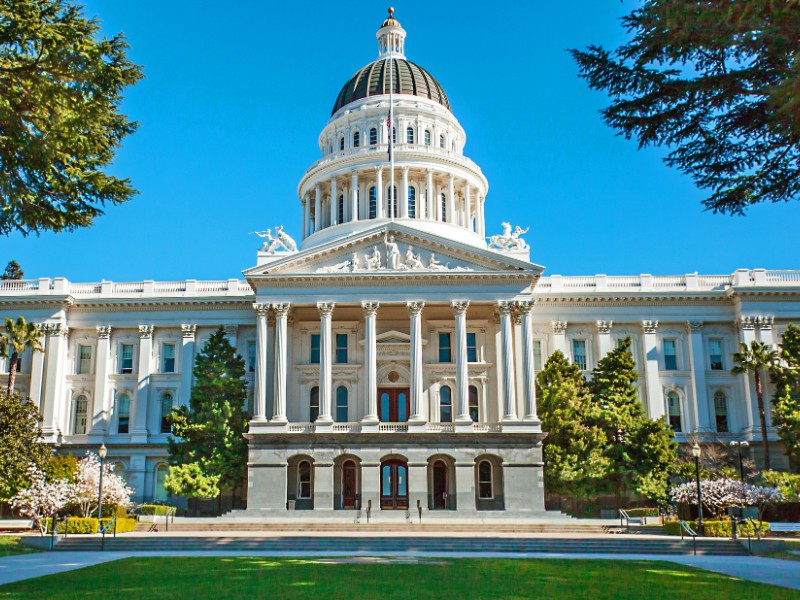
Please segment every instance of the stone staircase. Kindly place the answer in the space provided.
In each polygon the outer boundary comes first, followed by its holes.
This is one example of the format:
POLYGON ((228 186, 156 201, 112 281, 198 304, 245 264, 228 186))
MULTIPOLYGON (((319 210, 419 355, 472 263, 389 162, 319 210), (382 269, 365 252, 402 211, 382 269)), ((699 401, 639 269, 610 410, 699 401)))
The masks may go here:
POLYGON ((195 532, 262 532, 271 534, 287 532, 328 533, 411 533, 476 533, 484 534, 488 531, 493 533, 546 534, 603 534, 624 532, 624 528, 616 526, 576 523, 523 523, 517 524, 495 523, 491 524, 445 523, 313 523, 306 524, 256 521, 227 521, 219 519, 203 520, 177 520, 166 526, 164 522, 152 523, 138 523, 135 531, 141 533, 147 532, 172 533, 195 532))
MULTIPOLYGON (((628 554, 640 555, 644 558, 653 555, 684 555, 693 553, 693 541, 670 537, 647 537, 620 535, 589 537, 520 537, 372 536, 367 537, 319 536, 234 536, 138 535, 134 534, 105 539, 105 551, 136 552, 191 552, 195 551, 260 552, 287 554, 297 553, 386 555, 405 553, 419 554, 424 553, 545 553, 564 554, 587 553, 628 554)), ((725 539, 698 539, 697 554, 732 555, 745 555, 746 551, 739 543, 725 539)), ((99 537, 72 536, 61 541, 56 547, 56 551, 87 551, 100 549, 99 537)))

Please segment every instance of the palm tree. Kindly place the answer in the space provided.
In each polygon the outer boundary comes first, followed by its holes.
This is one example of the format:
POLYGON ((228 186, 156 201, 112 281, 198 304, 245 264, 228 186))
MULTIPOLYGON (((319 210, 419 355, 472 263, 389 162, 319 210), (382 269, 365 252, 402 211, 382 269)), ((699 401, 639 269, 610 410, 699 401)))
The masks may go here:
POLYGON ((740 343, 740 351, 733 355, 734 366, 732 370, 733 374, 746 374, 753 373, 755 382, 757 401, 760 421, 762 442, 765 460, 765 469, 770 470, 770 460, 765 407, 763 398, 762 371, 767 371, 773 368, 778 361, 778 352, 769 345, 758 341, 752 341, 749 347, 744 343, 740 343))
POLYGON ((44 351, 39 339, 41 334, 35 323, 27 323, 24 317, 19 316, 16 323, 10 318, 5 318, 5 332, 0 332, 0 357, 9 357, 10 359, 7 390, 9 393, 13 391, 19 356, 28 346, 35 351, 44 351))

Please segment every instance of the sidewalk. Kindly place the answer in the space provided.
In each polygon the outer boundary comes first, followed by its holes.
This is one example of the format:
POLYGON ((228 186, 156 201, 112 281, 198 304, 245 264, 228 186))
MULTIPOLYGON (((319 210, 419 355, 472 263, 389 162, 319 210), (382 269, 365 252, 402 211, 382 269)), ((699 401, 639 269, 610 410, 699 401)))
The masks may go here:
MULTIPOLYGON (((800 569, 797 562, 759 557, 692 556, 592 554, 571 554, 459 553, 392 553, 392 557, 399 556, 411 558, 539 558, 667 561, 704 569, 756 582, 800 590, 800 569)), ((209 556, 283 556, 287 557, 310 556, 343 556, 342 553, 268 552, 242 552, 204 551, 200 552, 47 552, 0 558, 0 585, 31 578, 58 573, 130 557, 209 556)), ((346 557, 354 556, 347 552, 346 557)))

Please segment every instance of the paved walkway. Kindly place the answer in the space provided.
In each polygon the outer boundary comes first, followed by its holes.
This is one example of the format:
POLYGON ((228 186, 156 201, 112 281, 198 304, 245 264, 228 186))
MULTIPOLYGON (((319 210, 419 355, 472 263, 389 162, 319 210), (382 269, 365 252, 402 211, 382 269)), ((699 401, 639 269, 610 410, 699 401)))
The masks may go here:
MULTIPOLYGON (((392 557, 400 556, 407 558, 544 558, 575 559, 640 560, 668 561, 709 570, 747 580, 800 590, 800 569, 797 562, 759 557, 637 555, 615 554, 555 554, 532 553, 528 554, 494 553, 392 553, 392 557)), ((313 556, 342 557, 341 553, 329 552, 325 553, 281 552, 251 552, 196 551, 192 552, 47 552, 6 557, 0 557, 0 585, 13 582, 72 570, 130 557, 179 556, 313 556)), ((352 553, 343 556, 352 558, 352 553)), ((375 556, 367 552, 364 556, 375 556)))

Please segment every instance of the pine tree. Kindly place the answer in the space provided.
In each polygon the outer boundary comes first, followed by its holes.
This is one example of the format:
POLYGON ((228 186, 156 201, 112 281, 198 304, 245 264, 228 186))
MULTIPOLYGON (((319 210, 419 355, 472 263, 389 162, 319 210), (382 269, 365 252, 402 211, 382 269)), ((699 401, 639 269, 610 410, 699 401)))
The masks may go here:
MULTIPOLYGON (((186 485, 180 493, 191 496, 196 494, 198 486, 180 475, 187 471, 174 468, 196 463, 204 479, 219 485, 200 486, 202 490, 212 490, 217 493, 231 489, 246 477, 247 453, 247 443, 244 437, 248 420, 244 407, 247 399, 244 359, 238 355, 220 328, 212 335, 196 358, 193 374, 195 382, 192 390, 189 407, 183 406, 174 409, 170 417, 172 433, 180 439, 170 439, 169 445, 170 461, 174 467, 170 469, 171 481, 185 481, 186 485)), ((197 468, 192 467, 191 472, 195 481, 198 477, 197 468)), ((171 491, 178 492, 174 485, 171 491)))
POLYGON ((593 403, 586 383, 578 366, 569 362, 559 350, 550 356, 537 378, 538 413, 542 421, 542 429, 548 434, 544 443, 545 485, 548 492, 583 499, 596 495, 608 473, 610 463, 605 454, 607 440, 604 432, 598 425, 597 407, 593 403))
POLYGON ((780 355, 783 363, 773 369, 771 376, 776 389, 773 399, 773 423, 778 426, 778 434, 783 442, 788 454, 796 463, 800 463, 800 327, 790 324, 782 336, 780 355))
POLYGON ((0 280, 20 280, 24 277, 24 273, 20 265, 15 261, 11 260, 7 265, 4 271, 0 276, 0 280))
POLYGON ((630 491, 650 499, 659 500, 666 496, 670 474, 676 462, 676 445, 671 431, 665 421, 648 419, 645 414, 635 386, 638 377, 634 360, 630 351, 631 340, 627 337, 620 345, 597 363, 589 387, 598 410, 598 424, 606 434, 606 455, 611 465, 607 482, 618 498, 630 491))
POLYGON ((51 449, 42 441, 41 418, 35 405, 22 397, 19 393, 0 390, 0 463, 0 500, 8 500, 29 482, 30 466, 35 466, 40 469, 45 467, 51 457, 51 449))

